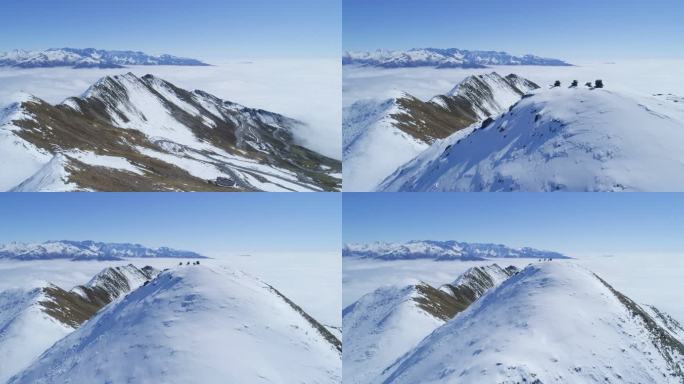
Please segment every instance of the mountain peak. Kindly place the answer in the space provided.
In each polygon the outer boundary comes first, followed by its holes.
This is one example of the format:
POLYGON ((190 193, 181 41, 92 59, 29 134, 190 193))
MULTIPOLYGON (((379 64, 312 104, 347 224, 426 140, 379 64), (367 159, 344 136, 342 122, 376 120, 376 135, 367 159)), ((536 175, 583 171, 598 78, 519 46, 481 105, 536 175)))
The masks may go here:
POLYGON ((587 269, 574 263, 562 262, 540 262, 527 267, 492 290, 475 302, 465 311, 433 332, 384 371, 374 382, 398 384, 419 382, 446 383, 456 380, 460 383, 503 382, 533 382, 544 383, 556 381, 561 371, 565 382, 599 383, 608 382, 679 383, 684 377, 684 346, 639 306, 624 297, 587 269), (539 348, 538 340, 544 340, 544 348, 539 348))
POLYGON ((322 336, 309 320, 269 286, 243 273, 199 265, 171 268, 150 282, 107 306, 73 332, 53 345, 26 369, 11 379, 10 383, 32 383, 47 376, 52 384, 66 381, 87 382, 95 378, 103 382, 214 382, 218 376, 222 381, 234 383, 250 383, 260 381, 291 383, 310 382, 329 384, 340 383, 340 352, 322 336), (145 361, 134 370, 129 368, 138 361, 145 361), (126 353, 104 353, 123 350, 126 353), (225 362, 241 362, 232 365, 225 362))

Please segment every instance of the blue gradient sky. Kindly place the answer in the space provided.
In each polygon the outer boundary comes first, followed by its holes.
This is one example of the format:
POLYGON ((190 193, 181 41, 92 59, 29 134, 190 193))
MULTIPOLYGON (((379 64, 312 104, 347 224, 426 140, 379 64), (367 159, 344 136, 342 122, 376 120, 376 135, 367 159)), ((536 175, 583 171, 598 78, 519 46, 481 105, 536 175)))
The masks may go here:
POLYGON ((537 0, 373 0, 343 0, 343 47, 348 50, 401 49, 420 47, 457 48, 507 51, 514 54, 531 53, 564 59, 614 59, 625 58, 684 57, 684 0, 583 0, 561 1, 537 0))
POLYGON ((275 57, 339 57, 341 38, 341 2, 337 0, 86 0, 3 0, 1 6, 2 22, 0 26, 0 51, 15 49, 39 49, 63 47, 142 50, 151 53, 167 53, 204 59, 275 57))
POLYGON ((202 252, 208 255, 219 255, 225 252, 310 251, 339 252, 341 237, 341 195, 334 193, 292 194, 284 193, 101 193, 94 194, 78 193, 45 194, 39 193, 15 194, 0 194, 0 244, 12 241, 33 242, 67 239, 74 240, 92 240, 110 242, 135 242, 150 246, 167 246, 202 252))
POLYGON ((684 194, 640 193, 611 194, 603 193, 565 193, 561 194, 543 193, 364 193, 346 194, 344 198, 343 242, 406 241, 414 239, 455 240, 474 242, 495 242, 517 247, 528 246, 565 252, 571 255, 601 253, 656 252, 660 253, 679 252, 684 254, 684 194))

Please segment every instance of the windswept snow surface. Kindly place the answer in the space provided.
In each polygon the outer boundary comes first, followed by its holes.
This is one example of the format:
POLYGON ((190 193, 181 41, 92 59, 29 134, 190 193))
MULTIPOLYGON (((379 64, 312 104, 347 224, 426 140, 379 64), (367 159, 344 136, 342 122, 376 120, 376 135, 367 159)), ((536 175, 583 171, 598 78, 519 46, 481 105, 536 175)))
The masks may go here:
POLYGON ((338 383, 341 379, 340 353, 299 313, 265 284, 243 273, 201 266, 182 266, 163 273, 150 283, 111 305, 77 330, 53 346, 30 367, 9 383, 138 382, 192 383, 245 383, 261 381, 275 383, 338 383))
MULTIPOLYGON (((413 95, 398 91, 392 98, 381 101, 370 99, 357 101, 343 109, 343 186, 346 191, 370 191, 400 166, 412 159, 429 148, 429 143, 398 128, 398 115, 414 113, 402 107, 399 100, 413 100, 413 95)), ((429 101, 438 105, 442 108, 446 108, 443 95, 460 97, 471 106, 477 119, 473 125, 491 116, 497 116, 519 100, 523 94, 534 88, 518 77, 510 80, 494 72, 481 75, 469 77, 449 87, 450 91, 442 90, 439 95, 422 101, 429 101)), ((453 135, 458 136, 471 132, 470 127, 457 131, 453 135)))
MULTIPOLYGON (((626 295, 640 304, 653 305, 672 316, 684 325, 684 308, 681 304, 681 272, 684 268, 684 257, 680 254, 666 254, 654 252, 639 253, 626 253, 587 255, 573 255, 573 261, 554 260, 553 263, 573 262, 583 265, 603 278, 626 295)), ((364 295, 381 287, 389 286, 402 287, 413 284, 418 280, 423 281, 433 286, 439 286, 450 283, 470 267, 490 265, 493 261, 437 261, 421 259, 417 260, 396 260, 392 261, 351 257, 344 257, 342 261, 343 307, 347 307, 364 295)), ((504 258, 496 259, 496 263, 502 266, 512 265, 522 269, 533 261, 529 259, 504 258)))
POLYGON ((70 327, 65 325, 44 313, 37 302, 46 299, 40 287, 31 290, 15 289, 0 291, 0 382, 5 383, 12 376, 27 366, 38 356, 57 341, 74 330, 70 327))
MULTIPOLYGON (((671 372, 642 320, 632 314, 613 292, 590 271, 573 263, 545 262, 532 265, 489 292, 465 311, 432 333, 373 382, 378 383, 471 383, 494 382, 508 383, 523 382, 559 383, 563 382, 584 383, 681 383, 681 377, 670 376, 671 372)), ((675 364, 682 365, 681 355, 676 354, 675 364)))
POLYGON ((684 124, 677 105, 653 107, 607 89, 566 89, 558 88, 540 92, 519 102, 512 110, 482 129, 477 130, 464 139, 448 138, 438 143, 398 170, 380 185, 379 190, 393 191, 684 191, 684 158, 681 154, 681 146, 684 141, 684 124))
POLYGON ((445 322, 429 314, 420 308, 414 298, 419 297, 415 286, 411 285, 402 288, 394 287, 382 287, 366 295, 345 310, 343 319, 344 323, 343 332, 343 374, 345 383, 354 384, 368 383, 401 355, 412 348, 433 330, 445 322))

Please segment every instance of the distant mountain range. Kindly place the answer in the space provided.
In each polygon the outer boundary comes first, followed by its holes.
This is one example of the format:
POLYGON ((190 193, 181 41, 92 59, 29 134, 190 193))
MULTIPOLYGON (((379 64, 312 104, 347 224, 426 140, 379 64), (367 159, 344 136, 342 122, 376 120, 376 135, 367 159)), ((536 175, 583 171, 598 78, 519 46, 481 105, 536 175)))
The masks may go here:
POLYGON ((370 52, 366 51, 351 51, 344 53, 342 61, 347 66, 353 64, 388 68, 421 67, 450 68, 484 68, 497 65, 525 65, 548 66, 572 66, 570 64, 558 59, 538 57, 534 55, 514 56, 505 52, 489 51, 473 51, 454 48, 441 49, 433 48, 415 48, 407 50, 378 50, 370 52))
POLYGON ((35 68, 67 67, 78 68, 123 68, 128 65, 162 65, 185 66, 207 66, 207 64, 195 59, 179 57, 166 54, 156 56, 137 51, 112 51, 89 48, 82 49, 70 48, 53 48, 39 51, 15 50, 0 54, 0 67, 35 68))
POLYGON ((206 257, 194 252, 171 249, 167 247, 149 248, 139 244, 119 243, 106 243, 91 241, 74 241, 62 240, 60 241, 49 241, 42 243, 12 243, 0 245, 0 258, 22 260, 61 259, 67 259, 75 261, 84 260, 122 260, 126 258, 182 258, 197 259, 206 257))
POLYGON ((492 258, 540 258, 565 259, 570 258, 558 252, 546 251, 527 247, 519 248, 513 248, 498 244, 469 243, 454 241, 410 241, 406 243, 388 243, 380 242, 365 244, 348 244, 343 247, 342 253, 343 257, 357 257, 387 260, 424 259, 445 260, 484 260, 492 258))

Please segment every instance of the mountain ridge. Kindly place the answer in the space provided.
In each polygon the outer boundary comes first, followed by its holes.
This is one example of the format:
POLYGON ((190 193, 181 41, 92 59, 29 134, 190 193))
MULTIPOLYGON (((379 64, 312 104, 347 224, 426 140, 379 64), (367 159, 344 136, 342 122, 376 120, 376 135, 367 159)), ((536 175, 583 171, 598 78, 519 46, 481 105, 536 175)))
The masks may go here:
POLYGON ((570 257, 557 252, 540 250, 528 247, 516 248, 508 247, 502 244, 461 242, 452 240, 444 241, 422 240, 414 240, 404 243, 378 242, 372 243, 344 244, 342 251, 342 257, 357 257, 384 260, 430 259, 439 261, 454 260, 483 260, 497 258, 566 259, 570 257))
POLYGON ((300 145, 293 132, 306 124, 297 120, 265 110, 250 108, 224 100, 199 90, 187 91, 152 75, 138 76, 128 73, 123 75, 107 76, 97 81, 80 97, 67 98, 62 104, 53 105, 27 94, 0 112, 0 160, 17 165, 11 172, 0 177, 0 189, 19 191, 278 191, 307 191, 338 190, 340 186, 341 163, 300 145))
POLYGON ((118 69, 123 68, 127 65, 163 65, 186 66, 209 66, 207 64, 195 59, 179 57, 166 54, 158 55, 149 55, 140 51, 120 50, 104 50, 92 48, 79 49, 75 48, 52 48, 38 51, 16 50, 5 52, 0 52, 0 67, 9 67, 29 69, 38 68, 70 67, 74 69, 94 68, 105 69, 118 69))
POLYGON ((59 240, 57 241, 48 241, 41 243, 16 243, 0 244, 0 259, 32 260, 57 259, 68 259, 73 261, 88 260, 122 260, 126 258, 154 258, 161 257, 195 259, 206 259, 207 257, 191 251, 176 250, 168 247, 149 248, 139 244, 123 243, 107 243, 88 240, 84 241, 59 240))
POLYGON ((433 67, 438 69, 449 68, 485 68, 496 65, 527 65, 550 66, 572 66, 561 60, 541 57, 529 54, 521 56, 514 56, 505 52, 491 51, 473 51, 454 48, 441 49, 435 48, 414 48, 407 50, 346 51, 343 55, 342 65, 360 65, 387 68, 433 67))

